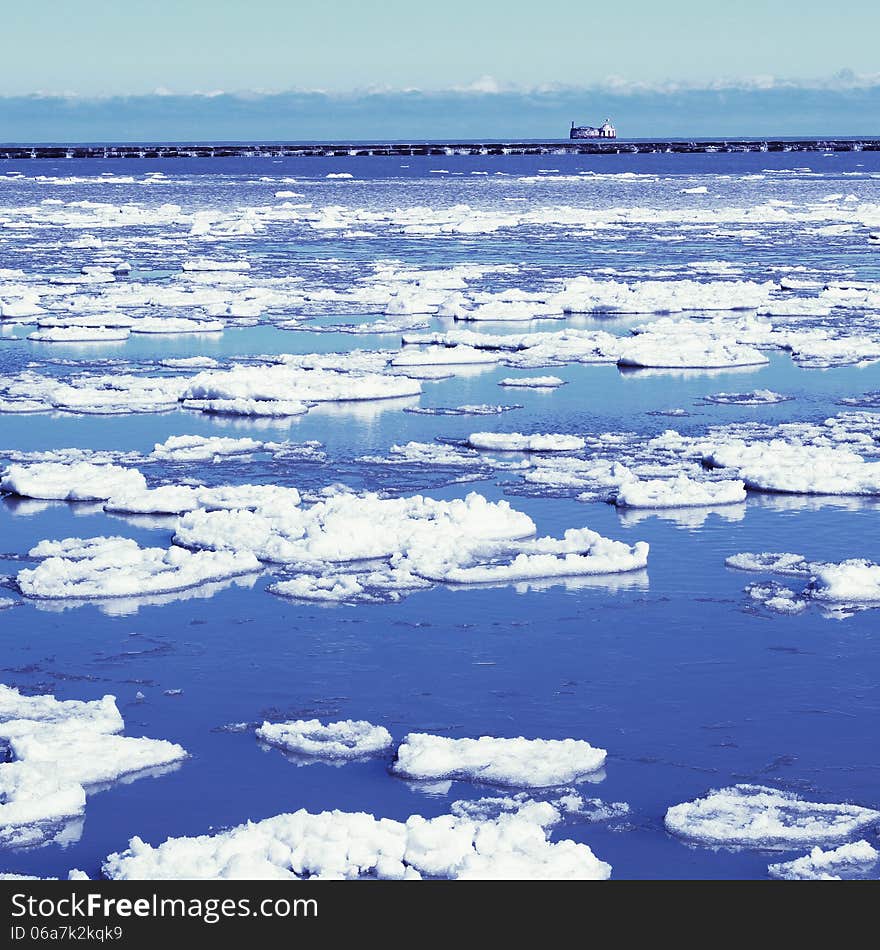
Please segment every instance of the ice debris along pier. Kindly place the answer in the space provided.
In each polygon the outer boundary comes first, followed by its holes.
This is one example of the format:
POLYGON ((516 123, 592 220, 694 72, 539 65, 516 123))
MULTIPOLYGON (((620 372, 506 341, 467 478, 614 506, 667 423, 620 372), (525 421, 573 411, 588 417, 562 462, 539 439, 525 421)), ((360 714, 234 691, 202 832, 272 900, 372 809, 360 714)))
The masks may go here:
POLYGON ((597 138, 542 142, 396 142, 369 144, 363 143, 249 143, 54 145, 0 145, 0 160, 87 158, 182 158, 314 156, 319 157, 371 156, 505 155, 660 153, 880 151, 880 138, 862 139, 797 139, 639 140, 628 141, 597 138))

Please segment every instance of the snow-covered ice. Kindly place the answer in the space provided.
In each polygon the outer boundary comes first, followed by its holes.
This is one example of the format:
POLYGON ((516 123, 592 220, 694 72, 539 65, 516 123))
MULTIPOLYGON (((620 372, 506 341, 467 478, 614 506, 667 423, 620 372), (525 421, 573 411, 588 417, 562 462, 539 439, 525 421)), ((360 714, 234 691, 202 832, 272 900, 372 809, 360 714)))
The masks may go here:
POLYGON ((880 823, 880 812, 856 805, 809 802, 794 793, 759 785, 740 784, 729 788, 710 791, 704 798, 671 807, 666 813, 665 825, 670 832, 705 845, 754 847, 764 849, 788 849, 801 844, 822 844, 842 842, 880 823))
POLYGON ((324 724, 316 719, 276 723, 264 722, 256 731, 257 738, 266 743, 298 756, 332 759, 355 759, 383 752, 392 745, 392 737, 388 730, 364 720, 346 720, 324 724))
POLYGON ((59 700, 50 695, 24 696, 16 689, 0 684, 0 738, 8 744, 10 756, 0 766, 0 838, 20 835, 23 828, 29 829, 29 841, 40 841, 59 825, 84 813, 87 791, 127 775, 176 764, 188 754, 179 745, 162 740, 118 736, 124 725, 113 695, 95 701, 59 700))
POLYGON ((817 846, 812 848, 808 854, 790 861, 771 864, 768 868, 769 877, 785 880, 836 880, 871 877, 876 878, 880 853, 869 841, 861 839, 830 850, 824 850, 817 846))
POLYGON ((398 747, 393 767, 394 772, 403 777, 418 779, 457 779, 518 787, 540 787, 571 784, 601 769, 605 761, 607 751, 592 746, 586 741, 573 739, 557 740, 482 737, 477 739, 466 738, 456 739, 420 733, 409 733, 398 747))
POLYGON ((553 806, 537 804, 486 822, 448 815, 427 819, 414 814, 406 822, 374 818, 371 814, 335 811, 312 814, 302 810, 247 824, 213 835, 169 839, 155 848, 135 836, 125 852, 111 854, 103 864, 103 873, 112 880, 185 879, 234 879, 269 880, 374 878, 400 880, 431 878, 461 879, 600 880, 609 878, 612 867, 595 856, 588 846, 568 840, 549 841, 548 831, 560 818, 553 806))
POLYGON ((178 591, 210 582, 261 571, 262 565, 250 551, 191 551, 175 546, 168 548, 141 548, 135 543, 123 545, 115 538, 90 539, 84 546, 82 539, 72 538, 60 543, 58 552, 48 556, 34 568, 21 570, 15 578, 21 593, 28 597, 54 599, 62 598, 91 599, 140 596, 178 591))
POLYGON ((557 376, 547 375, 546 376, 518 377, 506 377, 499 381, 499 385, 510 388, 554 389, 564 385, 564 380, 557 376))
POLYGON ((671 508, 741 503, 747 498, 744 483, 739 480, 697 481, 681 474, 673 478, 628 481, 614 494, 614 503, 620 507, 639 508, 671 508))

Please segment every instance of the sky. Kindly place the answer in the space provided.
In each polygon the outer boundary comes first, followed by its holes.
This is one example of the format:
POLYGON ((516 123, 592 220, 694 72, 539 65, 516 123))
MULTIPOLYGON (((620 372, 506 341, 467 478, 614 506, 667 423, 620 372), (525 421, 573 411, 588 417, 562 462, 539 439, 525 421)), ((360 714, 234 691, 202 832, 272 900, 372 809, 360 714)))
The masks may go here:
POLYGON ((448 0, 434 4, 388 0, 377 3, 349 0, 125 0, 42 0, 37 4, 4 4, 0 51, 0 141, 338 138, 478 136, 558 137, 571 119, 598 124, 608 114, 633 137, 679 134, 774 134, 868 134, 877 131, 880 64, 875 50, 880 28, 878 0, 849 0, 838 9, 824 0, 740 0, 726 5, 697 0, 629 0, 625 4, 580 0, 448 0))

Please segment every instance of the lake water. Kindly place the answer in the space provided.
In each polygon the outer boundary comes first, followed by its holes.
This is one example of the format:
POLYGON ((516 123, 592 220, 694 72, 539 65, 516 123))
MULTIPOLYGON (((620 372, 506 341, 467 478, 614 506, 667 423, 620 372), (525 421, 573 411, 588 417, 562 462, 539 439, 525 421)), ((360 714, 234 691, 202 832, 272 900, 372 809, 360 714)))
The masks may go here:
MULTIPOLYGON (((498 381, 521 371, 493 363, 424 383, 420 398, 322 405, 301 416, 261 420, 186 412, 105 416, 59 412, 0 416, 0 455, 70 447, 146 453, 173 434, 322 442, 326 458, 294 461, 270 457, 150 465, 150 482, 198 478, 209 484, 268 482, 314 492, 329 484, 450 499, 474 490, 529 513, 543 536, 586 525, 607 537, 652 546, 647 572, 514 585, 417 591, 395 603, 305 604, 267 594, 270 574, 130 609, 18 598, 12 579, 40 539, 123 535, 155 547, 169 545, 175 519, 113 517, 98 505, 4 499, 0 506, 0 549, 14 607, 0 611, 3 683, 67 700, 116 695, 129 735, 168 739, 183 744, 191 757, 167 774, 120 783, 89 797, 83 826, 65 842, 1 852, 0 870, 63 877, 72 866, 97 876, 103 859, 136 835, 156 845, 170 835, 195 835, 297 809, 363 811, 391 818, 444 815, 452 801, 487 795, 486 787, 456 780, 447 790, 410 784, 389 774, 390 755, 342 765, 296 764, 227 724, 293 719, 364 719, 387 727, 397 741, 413 730, 448 736, 580 737, 609 751, 604 776, 581 793, 632 807, 625 822, 564 821, 552 834, 587 843, 619 878, 764 877, 768 863, 802 853, 715 849, 685 844, 662 826, 667 807, 739 782, 771 785, 815 800, 880 807, 876 745, 880 712, 877 612, 859 609, 833 619, 812 606, 793 617, 763 609, 743 591, 757 577, 725 568, 725 558, 742 551, 793 551, 824 561, 880 557, 880 514, 871 498, 815 498, 750 492, 746 504, 703 511, 634 512, 525 486, 504 470, 464 483, 437 466, 366 464, 398 443, 465 439, 473 431, 571 433, 636 432, 648 438, 672 427, 687 435, 732 422, 820 422, 844 409, 839 400, 880 389, 878 363, 806 368, 776 350, 765 365, 720 372, 624 372, 615 365, 571 363, 524 372, 557 375, 567 384, 555 390, 500 389, 498 381), (405 408, 487 403, 522 406, 495 417, 414 414, 405 408), (792 397, 768 406, 717 405, 704 396, 763 389, 792 397)), ((880 282, 880 248, 866 236, 880 199, 880 153, 790 154, 104 161, 5 163, 0 169, 0 266, 47 280, 108 256, 132 261, 131 281, 166 285, 194 255, 248 260, 250 281, 289 275, 344 292, 382 260, 425 271, 463 264, 513 265, 470 281, 468 289, 539 291, 550 281, 584 275, 634 282, 651 279, 776 281, 791 273, 822 281, 880 282), (214 211, 219 215, 283 203, 346 209, 344 226, 315 228, 307 221, 276 221, 252 232, 190 236, 189 226, 149 223, 98 227, 89 207, 41 205, 44 200, 214 211), (461 205, 506 219, 495 230, 410 232, 392 220, 398 209, 453 209, 461 205), (592 225, 552 223, 560 209, 598 213, 592 225), (71 247, 86 234, 101 238, 104 247, 71 247), (374 217, 355 225, 352 208, 374 217), (45 216, 59 206, 67 220, 45 216)), ((34 323, 3 321, 0 374, 93 372, 107 358, 143 373, 162 358, 398 349, 401 333, 316 332, 315 327, 380 319, 382 307, 315 303, 302 330, 280 329, 276 322, 304 315, 291 307, 212 335, 135 335, 121 343, 72 345, 30 342, 34 323)), ((624 334, 653 315, 594 315, 468 327, 503 334, 576 327, 624 334)), ((448 331, 451 319, 419 317, 431 330, 448 331)), ((857 317, 870 330, 879 315, 868 308, 857 317)))

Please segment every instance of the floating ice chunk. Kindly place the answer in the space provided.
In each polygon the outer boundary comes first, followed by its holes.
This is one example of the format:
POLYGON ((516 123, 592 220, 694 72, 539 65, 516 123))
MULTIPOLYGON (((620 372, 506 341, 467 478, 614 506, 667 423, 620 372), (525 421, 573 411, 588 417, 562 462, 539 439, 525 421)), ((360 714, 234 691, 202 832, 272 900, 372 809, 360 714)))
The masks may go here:
POLYGON ((585 448, 586 442, 582 437, 562 434, 542 434, 524 435, 520 433, 499 433, 479 432, 470 434, 467 441, 470 447, 483 450, 541 452, 562 452, 575 451, 585 448))
POLYGON ((141 514, 172 515, 194 510, 200 506, 199 491, 194 487, 183 485, 165 485, 157 488, 134 491, 118 491, 104 505, 104 511, 130 514, 141 514))
POLYGON ((430 582, 411 573, 404 560, 402 567, 388 569, 366 570, 359 574, 343 573, 333 573, 321 576, 301 574, 293 578, 270 585, 267 590, 273 594, 297 600, 328 603, 370 603, 393 602, 401 599, 402 593, 431 587, 430 582))
POLYGON ((465 346, 446 347, 442 346, 429 346, 423 349, 406 348, 391 360, 391 365, 397 367, 441 365, 477 364, 497 363, 501 357, 496 353, 465 346))
POLYGON ((421 465, 479 467, 484 466, 484 458, 476 450, 452 445, 411 441, 403 445, 391 445, 390 450, 390 458, 378 457, 363 457, 359 460, 377 464, 414 463, 421 465))
POLYGON ((27 339, 34 342, 53 343, 98 343, 124 341, 130 336, 130 330, 126 328, 92 327, 77 325, 71 326, 61 326, 38 330, 28 335, 27 339))
POLYGON ((855 604, 880 604, 880 565, 863 559, 850 559, 838 563, 820 564, 813 565, 814 577, 808 589, 811 597, 821 601, 855 604))
MULTIPOLYGON (((647 564, 648 545, 640 541, 633 546, 604 538, 589 529, 569 529, 562 539, 545 538, 528 540, 536 529, 531 519, 504 501, 492 503, 476 493, 448 502, 418 497, 390 499, 340 492, 307 508, 297 508, 281 499, 254 506, 256 510, 205 511, 206 501, 179 520, 174 541, 190 549, 253 552, 261 561, 288 564, 297 570, 297 576, 271 586, 271 592, 300 599, 349 602, 394 599, 402 592, 430 586, 425 582, 461 584, 500 583, 534 579, 614 574, 639 570, 647 564), (340 564, 354 565, 341 573, 340 564)), ((439 448, 448 454, 440 464, 480 464, 457 449, 439 448)), ((415 443, 417 459, 425 447, 415 443)), ((402 448, 407 459, 412 445, 402 448)))
POLYGON ((241 455, 264 450, 266 443, 249 438, 211 437, 192 435, 170 436, 164 443, 157 443, 151 455, 156 459, 172 461, 206 461, 218 456, 228 456, 241 455))
POLYGON ((552 797, 539 801, 532 797, 532 793, 523 792, 456 801, 449 807, 452 815, 479 820, 490 820, 507 813, 532 812, 536 806, 544 808, 549 806, 561 815, 573 815, 582 820, 593 823, 612 822, 630 815, 631 809, 626 802, 604 802, 597 798, 584 798, 574 787, 555 789, 552 797))
POLYGON ((578 277, 566 282, 565 288, 556 299, 567 312, 670 313, 689 310, 728 310, 732 311, 754 309, 766 301, 774 287, 772 283, 760 284, 747 281, 720 281, 704 282, 692 280, 640 281, 631 284, 598 280, 588 277, 578 277))
POLYGON ((244 260, 232 261, 218 261, 202 257, 182 262, 181 269, 186 272, 207 272, 218 271, 241 272, 246 271, 250 269, 250 263, 244 260))
MULTIPOLYGON (((122 329, 131 328, 135 321, 132 317, 115 312, 99 313, 86 313, 78 312, 70 315, 54 315, 39 318, 38 322, 39 328, 65 328, 78 331, 82 328, 92 328, 96 329, 111 328, 118 328, 122 329)), ((58 340, 64 340, 59 335, 58 340)))
POLYGON ((726 561, 727 566, 750 571, 764 571, 777 574, 811 578, 799 598, 790 590, 772 583, 751 585, 746 589, 750 596, 772 609, 793 614, 805 608, 810 600, 822 602, 832 607, 870 607, 880 605, 880 565, 864 559, 850 559, 835 563, 811 562, 799 555, 785 553, 779 554, 766 552, 758 554, 744 553, 731 556, 726 561))
POLYGON ((770 390, 763 389, 745 393, 718 393, 702 397, 702 402, 724 405, 756 406, 776 404, 793 399, 793 397, 780 394, 770 390))
POLYGON ((768 867, 769 877, 786 880, 840 880, 876 876, 877 864, 880 859, 880 852, 866 840, 862 840, 842 845, 836 849, 825 851, 817 846, 812 848, 809 854, 787 862, 772 864, 768 867))
POLYGON ((316 719, 276 723, 265 722, 256 731, 257 739, 299 756, 336 759, 352 759, 364 757, 382 752, 391 746, 393 740, 387 729, 364 720, 347 720, 325 724, 316 719))
POLYGON ((580 819, 593 823, 610 822, 625 818, 631 814, 631 806, 625 802, 606 802, 596 798, 585 798, 571 789, 553 802, 554 806, 566 814, 576 815, 580 819))
POLYGON ((214 358, 203 356, 195 356, 191 357, 167 358, 160 361, 160 365, 173 369, 204 369, 217 368, 220 364, 214 358))
POLYGON ((373 373, 355 374, 319 369, 301 369, 291 366, 279 365, 268 367, 237 366, 225 371, 209 371, 198 374, 190 381, 183 393, 184 400, 261 400, 291 402, 320 402, 382 399, 421 394, 421 383, 405 376, 385 376, 373 373))
POLYGON ((621 366, 667 368, 717 368, 761 365, 769 362, 766 356, 753 347, 742 344, 733 339, 712 338, 708 336, 646 332, 621 341, 617 363, 621 366))
POLYGON ((15 579, 20 590, 27 597, 54 599, 62 598, 95 599, 138 596, 177 591, 209 582, 261 571, 261 564, 250 551, 232 552, 193 552, 177 547, 168 549, 123 547, 116 539, 109 539, 109 543, 101 544, 102 539, 92 539, 93 548, 84 556, 80 551, 76 557, 61 555, 49 556, 36 567, 20 571, 15 579))
POLYGON ((746 499, 746 491, 743 482, 739 480, 709 481, 697 481, 682 474, 670 479, 655 479, 627 481, 614 496, 614 503, 620 507, 643 508, 670 508, 700 506, 713 506, 723 504, 734 504, 742 502, 746 499))
POLYGON ((807 802, 793 793, 758 785, 741 784, 732 787, 710 791, 706 797, 668 808, 664 823, 670 832, 706 845, 758 847, 764 849, 786 849, 799 844, 819 844, 841 842, 880 822, 880 812, 856 805, 807 802))
POLYGON ((610 876, 611 866, 597 859, 587 846, 567 840, 549 843, 544 825, 554 820, 554 810, 538 803, 513 815, 503 815, 493 821, 475 823, 446 816, 430 820, 414 816, 407 823, 409 837, 406 856, 424 876, 452 877, 459 880, 605 880, 610 876))
POLYGON ((220 320, 198 320, 176 317, 143 317, 132 323, 131 332, 137 334, 198 334, 222 332, 226 324, 220 320))
POLYGON ((520 787, 541 787, 569 784, 603 768, 607 751, 592 746, 586 741, 573 739, 555 740, 489 737, 454 739, 421 733, 409 733, 397 750, 393 771, 400 776, 415 779, 457 779, 520 787))
POLYGON ((869 462, 849 448, 796 444, 778 439, 765 442, 747 442, 735 439, 710 446, 703 456, 704 462, 710 466, 734 468, 748 487, 754 490, 798 494, 856 495, 880 495, 880 462, 869 462))
POLYGON ((0 685, 0 737, 7 741, 12 759, 0 764, 0 836, 7 837, 23 826, 31 828, 31 841, 39 842, 51 834, 51 828, 84 812, 87 789, 116 780, 122 776, 173 764, 183 759, 187 754, 180 746, 166 741, 115 736, 124 726, 112 695, 93 701, 59 701, 50 695, 24 697, 15 689, 0 685))
POLYGON ((465 537, 455 546, 450 540, 437 538, 434 545, 409 549, 404 563, 419 576, 437 581, 458 584, 505 583, 518 580, 624 573, 646 567, 649 547, 644 541, 632 546, 605 538, 588 528, 566 530, 562 539, 548 537, 492 544, 482 543, 465 537))
POLYGON ((363 601, 371 601, 376 599, 369 594, 363 582, 363 576, 348 574, 332 574, 328 576, 318 576, 310 574, 301 574, 295 578, 270 585, 267 589, 277 595, 294 599, 332 603, 363 601))
POLYGON ((8 399, 0 398, 0 413, 13 414, 28 414, 44 412, 51 410, 52 408, 51 404, 39 400, 21 399, 8 399))
POLYGON ((512 388, 524 388, 547 389, 556 388, 565 384, 565 381, 558 377, 552 376, 518 377, 506 377, 499 382, 499 385, 512 388))
POLYGON ((813 566, 801 555, 789 553, 761 552, 763 553, 738 553, 727 558, 725 564, 730 567, 748 571, 764 571, 777 574, 797 576, 809 576, 813 566))
POLYGON ((805 598, 799 596, 791 589, 772 582, 747 585, 745 591, 751 599, 757 601, 765 607, 778 613, 793 615, 798 614, 807 608, 808 604, 805 598))
POLYGON ((99 700, 90 701, 70 700, 58 700, 52 695, 25 696, 14 688, 0 684, 0 738, 8 740, 20 735, 26 736, 39 726, 55 726, 73 724, 101 733, 115 733, 121 731, 124 724, 113 697, 108 695, 99 700))
POLYGON ((496 299, 483 303, 472 309, 457 307, 453 314, 456 320, 501 322, 512 321, 518 322, 552 318, 557 319, 563 318, 565 314, 560 306, 554 303, 547 303, 535 300, 506 300, 496 299))
POLYGON ((13 464, 8 467, 0 478, 0 490, 24 497, 76 501, 102 501, 117 493, 138 492, 146 490, 146 481, 141 473, 135 469, 126 469, 116 465, 99 465, 81 461, 73 464, 45 462, 28 465, 13 464))
POLYGON ((505 363, 512 366, 524 367, 569 362, 598 363, 612 363, 617 360, 621 338, 604 331, 584 330, 569 328, 554 332, 534 332, 502 335, 478 333, 468 330, 454 330, 444 333, 416 334, 404 334, 403 344, 441 344, 447 346, 464 346, 501 352, 505 363))
POLYGON ((308 508, 267 508, 253 513, 241 511, 213 512, 195 511, 180 519, 174 539, 188 547, 221 550, 250 550, 268 562, 311 564, 341 563, 361 560, 393 558, 396 563, 420 550, 436 550, 439 545, 461 546, 529 537, 536 529, 530 517, 511 508, 507 501, 492 503, 476 493, 449 502, 420 497, 382 499, 373 494, 362 496, 346 493, 327 498, 308 508))
POLYGON ((350 173, 344 172, 339 173, 328 173, 325 177, 328 179, 352 179, 354 176, 350 173))
POLYGON ((7 397, 40 400, 59 410, 73 412, 103 414, 119 414, 166 411, 177 406, 181 390, 186 386, 186 380, 175 377, 146 377, 122 373, 98 376, 86 374, 73 375, 67 381, 29 371, 2 381, 7 397))
POLYGON ((447 815, 432 819, 413 816, 405 823, 361 813, 327 812, 312 815, 304 810, 242 825, 217 835, 170 839, 155 848, 133 837, 126 852, 111 854, 103 864, 104 874, 111 879, 340 879, 373 878, 402 880, 426 877, 461 879, 480 877, 502 879, 608 879, 612 867, 596 858, 587 846, 569 841, 549 842, 546 828, 559 818, 555 810, 540 806, 484 823, 447 815))
POLYGON ((38 304, 39 297, 36 294, 22 299, 12 300, 0 300, 0 317, 11 320, 23 320, 44 313, 45 309, 38 304))

